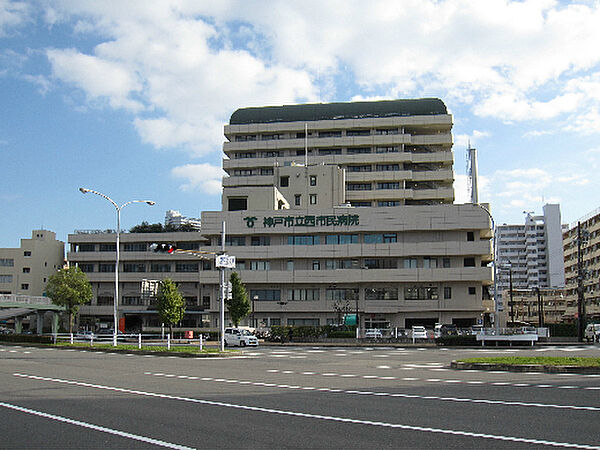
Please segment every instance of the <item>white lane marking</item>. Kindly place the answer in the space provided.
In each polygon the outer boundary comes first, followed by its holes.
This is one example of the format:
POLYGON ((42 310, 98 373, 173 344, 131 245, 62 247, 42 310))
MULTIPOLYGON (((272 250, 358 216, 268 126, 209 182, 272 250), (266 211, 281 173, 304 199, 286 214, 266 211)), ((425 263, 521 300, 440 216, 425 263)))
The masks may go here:
MULTIPOLYGON (((565 442, 560 442, 512 436, 496 435, 485 433, 479 433, 460 430, 445 429, 366 420, 307 413, 244 405, 198 399, 115 387, 74 381, 20 374, 13 374, 21 377, 45 381, 49 381, 67 384, 151 397, 181 401, 207 405, 274 414, 362 425, 376 426, 388 428, 431 433, 454 435, 476 438, 541 445, 600 450, 598 446, 565 442)), ((168 443, 125 433, 75 421, 61 417, 48 415, 44 413, 39 413, 54 419, 89 427, 101 431, 110 432, 132 438, 144 439, 157 445, 168 446, 172 448, 188 449, 189 448, 168 443)), ((22 408, 11 405, 0 403, 0 405, 29 412, 22 408)), ((339 390, 326 389, 331 392, 339 392, 339 390)), ((29 413, 38 413, 32 411, 29 413)))
MULTIPOLYGON (((292 374, 298 373, 304 375, 328 376, 326 377, 336 376, 344 378, 353 378, 360 377, 366 379, 393 380, 400 379, 406 381, 421 381, 439 383, 481 385, 506 386, 511 387, 529 387, 544 388, 567 389, 577 389, 600 390, 600 387, 590 387, 566 385, 537 384, 527 383, 497 382, 474 380, 441 379, 437 378, 426 378, 408 377, 400 378, 393 376, 361 375, 353 374, 319 373, 309 371, 299 372, 288 370, 269 369, 265 372, 271 373, 292 374)), ((377 368, 388 368, 391 366, 377 366, 377 368)))
POLYGON ((86 428, 126 438, 151 444, 164 447, 183 450, 192 450, 192 447, 185 446, 171 443, 147 437, 109 428, 52 414, 47 413, 18 406, 3 402, 0 402, 0 406, 9 409, 37 416, 86 428))
MULTIPOLYGON (((326 387, 316 388, 318 387, 308 387, 309 389, 318 391, 348 394, 370 395, 405 398, 469 403, 496 404, 508 406, 516 406, 564 409, 591 411, 600 411, 600 407, 590 406, 562 405, 538 403, 530 403, 515 401, 492 400, 455 397, 425 396, 413 394, 363 391, 355 390, 348 390, 326 387)), ((233 380, 240 384, 248 384, 256 386, 282 388, 285 389, 292 387, 286 384, 282 384, 258 382, 233 380)), ((36 379, 42 379, 43 377, 28 375, 14 374, 12 375, 36 379)), ((228 383, 230 380, 219 378, 221 379, 213 379, 210 381, 228 383)), ((170 376, 163 374, 161 375, 165 377, 173 378, 174 374, 170 376)), ((294 389, 305 388, 298 386, 293 386, 294 389)), ((79 382, 68 382, 72 384, 79 384, 79 382)), ((149 372, 150 375, 156 375, 149 372)))

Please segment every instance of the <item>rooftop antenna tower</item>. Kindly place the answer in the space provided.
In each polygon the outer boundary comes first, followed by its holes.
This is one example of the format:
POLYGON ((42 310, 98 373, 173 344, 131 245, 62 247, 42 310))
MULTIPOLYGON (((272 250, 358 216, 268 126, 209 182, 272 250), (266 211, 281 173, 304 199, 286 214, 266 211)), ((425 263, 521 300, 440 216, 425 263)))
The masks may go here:
POLYGON ((470 192, 471 203, 475 204, 479 203, 478 198, 478 188, 477 181, 478 177, 477 158, 477 149, 470 147, 470 140, 468 144, 467 155, 467 168, 468 184, 468 188, 470 192))

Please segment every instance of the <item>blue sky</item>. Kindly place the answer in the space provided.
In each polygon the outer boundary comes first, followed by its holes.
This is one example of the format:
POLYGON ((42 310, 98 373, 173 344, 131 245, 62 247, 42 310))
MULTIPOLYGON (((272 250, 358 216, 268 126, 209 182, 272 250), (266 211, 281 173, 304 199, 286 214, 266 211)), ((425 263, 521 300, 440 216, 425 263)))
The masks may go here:
POLYGON ((135 199, 155 200, 157 205, 131 204, 121 213, 124 230, 142 221, 163 222, 166 209, 179 210, 184 216, 199 217, 201 210, 219 210, 223 127, 237 107, 373 99, 440 97, 454 116, 455 185, 457 202, 466 202, 465 151, 468 141, 479 151, 480 200, 491 203, 496 223, 523 223, 523 211, 541 212, 543 203, 560 203, 563 222, 568 224, 599 207, 600 117, 600 1, 579 2, 486 0, 288 1, 16 1, 0 0, 0 208, 0 247, 15 247, 36 228, 52 229, 63 242, 75 230, 115 228, 114 208, 100 197, 80 194, 80 185, 106 193, 119 204, 135 199))

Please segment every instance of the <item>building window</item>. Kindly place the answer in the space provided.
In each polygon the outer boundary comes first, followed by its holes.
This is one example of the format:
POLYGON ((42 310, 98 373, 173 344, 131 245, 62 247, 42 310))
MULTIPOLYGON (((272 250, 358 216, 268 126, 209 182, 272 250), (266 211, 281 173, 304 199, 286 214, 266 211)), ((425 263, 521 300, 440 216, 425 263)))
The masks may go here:
POLYGON ((294 261, 292 260, 288 260, 287 263, 287 270, 289 271, 293 271, 294 269, 294 261))
POLYGON ((476 240, 474 238, 474 232, 470 231, 468 232, 467 233, 467 241, 472 241, 476 240))
POLYGON ((280 187, 289 187, 289 176, 281 176, 280 179, 280 187))
POLYGON ((13 279, 13 276, 11 275, 0 275, 0 283, 12 283, 13 279))
POLYGON ((335 288, 331 289, 326 289, 326 300, 331 301, 355 301, 358 299, 359 291, 358 289, 338 289, 335 288))
POLYGON ((304 235, 306 236, 299 235, 294 236, 288 236, 288 245, 320 245, 320 235, 304 235))
POLYGON ((115 264, 113 263, 100 263, 99 266, 99 272, 104 273, 111 272, 115 272, 115 264))
POLYGON ((319 132, 318 135, 320 138, 329 137, 341 137, 341 131, 321 131, 323 132, 319 132))
POLYGON ((396 243, 397 241, 397 234, 393 233, 387 233, 383 235, 383 242, 386 243, 396 243))
POLYGON ((475 267, 475 258, 473 257, 468 257, 464 258, 464 267, 475 267))
MULTIPOLYGON (((301 319, 291 318, 287 320, 288 326, 312 326, 317 327, 321 324, 320 323, 318 318, 314 319, 309 319, 303 318, 301 319)), ((273 321, 270 323, 273 325, 273 321)))
POLYGON ((31 257, 32 255, 31 251, 24 251, 24 257, 31 257))
POLYGON ((98 306, 102 306, 113 305, 113 297, 111 296, 98 296, 97 299, 97 304, 98 306))
POLYGON ((347 186, 347 190, 350 191, 363 191, 372 190, 372 186, 371 183, 348 183, 347 186))
POLYGON ((228 210, 231 211, 240 211, 247 210, 247 198, 228 198, 228 210))
POLYGON ((261 168, 260 171, 260 175, 265 176, 272 176, 274 172, 273 169, 274 168, 261 168))
POLYGON ((310 178, 310 186, 316 186, 317 184, 317 176, 313 175, 311 175, 310 178))
POLYGON ((469 295, 476 295, 476 287, 471 287, 473 286, 469 287, 468 286, 468 291, 469 295))
POLYGON ((376 170, 379 171, 399 171, 400 169, 399 164, 377 164, 376 166, 376 170))
POLYGON ((152 263, 151 266, 151 272, 170 272, 171 270, 171 264, 169 263, 152 263))
POLYGON ((417 268, 417 259, 415 258, 405 258, 403 261, 403 267, 406 269, 413 269, 417 268))
POLYGON ((317 194, 310 194, 309 197, 309 203, 312 205, 316 205, 317 203, 317 194))
POLYGON ((202 263, 202 270, 206 271, 207 270, 212 270, 212 261, 208 260, 203 260, 202 263))
POLYGON ((405 300, 438 300, 438 287, 414 287, 406 287, 404 290, 404 296, 405 300))
POLYGON ((319 301, 319 289, 288 289, 287 298, 288 301, 319 301))
POLYGON ((397 153, 398 151, 398 147, 394 147, 390 146, 391 147, 376 147, 376 153, 397 153))
POLYGON ((450 268, 451 266, 451 262, 450 258, 443 258, 442 260, 442 264, 443 268, 450 268))
POLYGON ((94 264, 88 263, 78 263, 78 266, 82 272, 88 273, 90 272, 94 272, 94 264))
POLYGON ((181 263, 176 263, 176 272, 198 272, 199 267, 198 263, 187 263, 179 262, 181 263))
POLYGON ((398 288, 365 288, 365 300, 398 300, 398 288))
POLYGON ((294 197, 294 202, 295 206, 300 206, 301 204, 301 196, 300 194, 296 194, 294 197))
POLYGON ((424 257, 423 262, 423 268, 427 268, 431 269, 436 268, 438 267, 437 263, 437 259, 435 258, 428 257, 424 257))
POLYGON ((358 130, 347 130, 346 132, 346 136, 369 136, 370 134, 370 130, 368 129, 362 129, 358 130))
POLYGON ((205 308, 210 308, 210 296, 203 296, 202 299, 202 306, 205 308))
POLYGON ((80 244, 78 245, 77 246, 77 252, 94 252, 95 250, 95 245, 93 244, 80 244))
POLYGON ((147 244, 145 243, 125 243, 122 249, 126 252, 146 252, 147 250, 147 244))
POLYGON ((30 284, 24 283, 22 284, 21 285, 21 290, 27 290, 29 289, 29 285, 30 284))
POLYGON ((320 270, 321 267, 320 262, 319 260, 314 260, 312 263, 312 270, 320 270))
POLYGON ((372 166, 370 165, 350 165, 352 166, 347 166, 347 171, 350 172, 371 172, 372 170, 372 166))
POLYGON ((452 297, 452 291, 451 287, 444 287, 444 299, 451 299, 452 297))
POLYGON ((14 259, 8 258, 0 258, 0 266, 5 267, 14 267, 14 259))
POLYGON ((347 150, 347 154, 370 154, 372 151, 371 147, 354 147, 352 148, 348 148, 347 150))
POLYGON ((257 290, 250 290, 250 300, 254 300, 256 298, 257 301, 281 301, 281 291, 277 289, 259 289, 257 290))
POLYGON ((249 270, 261 271, 270 270, 270 262, 268 261, 250 261, 249 268, 249 270))
POLYGON ((326 235, 326 244, 340 245, 347 244, 358 244, 358 234, 343 234, 341 235, 326 235))
POLYGON ((270 236, 252 236, 251 239, 251 246, 270 246, 270 236))
POLYGON ((31 269, 28 267, 23 267, 22 271, 24 272, 22 273, 30 273, 31 269))
POLYGON ((123 271, 126 272, 144 272, 146 271, 146 267, 144 263, 125 263, 123 266, 123 271))
POLYGON ((381 182, 377 183, 377 189, 380 190, 390 190, 388 189, 396 190, 400 189, 400 183, 398 182, 381 182))
POLYGON ((101 243, 99 246, 99 251, 102 252, 116 252, 116 243, 101 243))
POLYGON ((122 301, 123 305, 136 305, 136 306, 140 305, 144 305, 144 302, 141 297, 137 296, 123 296, 122 301))
POLYGON ((378 206, 381 207, 387 207, 400 206, 400 201, 378 201, 378 206))

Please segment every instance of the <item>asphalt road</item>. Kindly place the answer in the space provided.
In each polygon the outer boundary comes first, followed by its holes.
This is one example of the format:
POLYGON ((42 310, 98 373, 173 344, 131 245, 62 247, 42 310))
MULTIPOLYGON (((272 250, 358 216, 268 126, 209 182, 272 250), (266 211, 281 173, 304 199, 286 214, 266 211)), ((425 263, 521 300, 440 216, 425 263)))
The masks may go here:
POLYGON ((244 350, 243 357, 227 359, 185 358, 116 354, 2 345, 0 349, 0 448, 255 448, 532 448, 543 447, 600 448, 600 375, 457 371, 448 368, 451 360, 466 356, 525 355, 600 356, 600 346, 579 346, 494 349, 265 347, 244 350))

